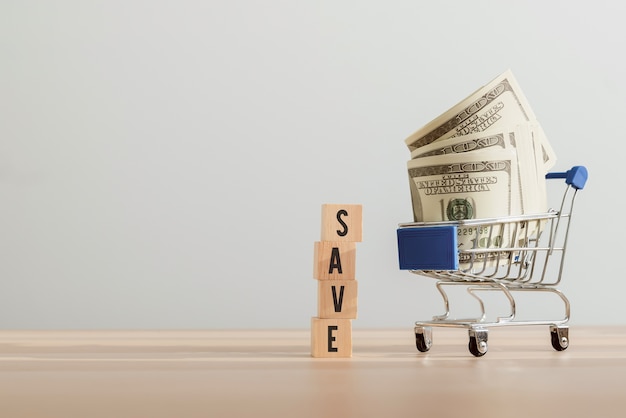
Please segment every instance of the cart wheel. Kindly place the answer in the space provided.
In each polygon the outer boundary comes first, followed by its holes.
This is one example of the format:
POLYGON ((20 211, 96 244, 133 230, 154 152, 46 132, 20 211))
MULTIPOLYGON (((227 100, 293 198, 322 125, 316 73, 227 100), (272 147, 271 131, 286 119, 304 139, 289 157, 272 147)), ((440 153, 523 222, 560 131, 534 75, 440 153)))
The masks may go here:
POLYGON ((415 330, 416 346, 419 352, 428 352, 432 345, 432 329, 429 327, 416 327, 415 330))
POLYGON ((551 341, 553 348, 557 351, 562 351, 568 348, 569 344, 568 331, 568 327, 564 327, 550 326, 551 337, 551 341))
POLYGON ((480 357, 486 354, 488 350, 487 337, 487 330, 469 330, 469 342, 468 347, 470 352, 476 357, 480 357))

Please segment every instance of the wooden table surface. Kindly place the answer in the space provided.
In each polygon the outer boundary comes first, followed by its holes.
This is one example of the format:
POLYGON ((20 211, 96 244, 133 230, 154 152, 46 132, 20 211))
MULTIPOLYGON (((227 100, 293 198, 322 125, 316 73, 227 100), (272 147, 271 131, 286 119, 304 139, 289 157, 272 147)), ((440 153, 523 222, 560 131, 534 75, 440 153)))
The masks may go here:
POLYGON ((0 331, 0 418, 56 417, 60 418, 261 417, 475 417, 626 417, 626 327, 570 327, 570 348, 560 353, 551 348, 548 326, 494 328, 489 330, 489 351, 484 357, 475 358, 468 351, 466 329, 433 328, 433 346, 427 354, 416 351, 412 329, 353 330, 353 357, 348 359, 322 359, 310 357, 310 330, 136 331, 0 331))

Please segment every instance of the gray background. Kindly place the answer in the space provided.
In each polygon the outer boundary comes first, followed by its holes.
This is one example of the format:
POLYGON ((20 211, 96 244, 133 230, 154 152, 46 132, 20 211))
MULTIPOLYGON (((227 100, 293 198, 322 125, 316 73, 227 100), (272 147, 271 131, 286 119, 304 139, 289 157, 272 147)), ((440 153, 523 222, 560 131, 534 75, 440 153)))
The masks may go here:
MULTIPOLYGON (((572 299, 572 324, 624 324, 626 280, 621 270, 622 218, 623 124, 626 108, 624 3, 612 1, 579 2, 551 1, 228 1, 12 1, 0 0, 0 329, 153 328, 307 328, 316 311, 316 284, 312 277, 313 242, 319 239, 321 203, 360 203, 364 209, 364 241, 357 245, 357 278, 359 282, 359 316, 353 327, 411 327, 414 321, 439 313, 442 307, 432 280, 397 270, 396 225, 412 219, 405 165, 410 155, 403 142, 408 135, 508 68, 512 69, 558 155, 557 171, 584 163, 590 170, 590 181, 578 200, 562 290, 572 299)), ((550 301, 534 303, 538 315, 548 314, 550 301)))

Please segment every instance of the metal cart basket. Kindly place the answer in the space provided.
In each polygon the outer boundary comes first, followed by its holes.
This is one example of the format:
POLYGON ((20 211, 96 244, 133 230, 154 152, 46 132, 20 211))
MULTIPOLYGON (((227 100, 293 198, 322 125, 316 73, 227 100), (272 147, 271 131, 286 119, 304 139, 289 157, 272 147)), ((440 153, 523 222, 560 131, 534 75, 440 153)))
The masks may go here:
POLYGON ((575 166, 566 172, 546 174, 547 179, 565 179, 566 187, 559 210, 549 210, 545 213, 501 218, 434 222, 400 223, 397 230, 399 263, 401 269, 420 275, 437 279, 436 286, 443 299, 445 312, 429 321, 415 323, 416 347, 421 352, 428 352, 432 345, 432 327, 460 327, 469 329, 469 350, 474 356, 481 357, 487 352, 488 328, 495 326, 528 325, 549 325, 553 349, 560 351, 565 350, 569 346, 568 323, 570 312, 570 303, 566 297, 557 287, 561 280, 573 206, 577 192, 584 188, 587 178, 587 169, 582 166, 575 166), (565 315, 555 320, 532 320, 516 318, 516 297, 519 292, 550 292, 557 295, 564 304, 565 315), (445 289, 450 286, 465 286, 470 295, 476 299, 481 313, 477 317, 466 319, 451 318, 449 297, 445 289), (510 305, 510 314, 487 321, 484 302, 479 295, 484 291, 496 291, 504 294, 510 305))

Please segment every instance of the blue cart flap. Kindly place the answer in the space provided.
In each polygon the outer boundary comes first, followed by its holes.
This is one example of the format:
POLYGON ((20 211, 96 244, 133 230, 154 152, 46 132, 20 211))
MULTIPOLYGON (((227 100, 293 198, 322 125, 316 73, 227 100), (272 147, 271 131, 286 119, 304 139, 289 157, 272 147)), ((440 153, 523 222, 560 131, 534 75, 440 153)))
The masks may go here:
POLYGON ((398 250, 399 258, 399 266, 401 270, 458 270, 457 230, 457 226, 452 225, 450 226, 414 227, 405 227, 397 229, 398 250))

